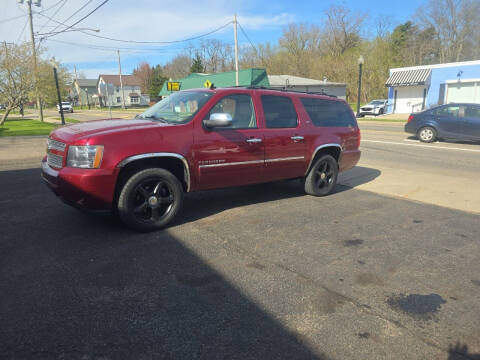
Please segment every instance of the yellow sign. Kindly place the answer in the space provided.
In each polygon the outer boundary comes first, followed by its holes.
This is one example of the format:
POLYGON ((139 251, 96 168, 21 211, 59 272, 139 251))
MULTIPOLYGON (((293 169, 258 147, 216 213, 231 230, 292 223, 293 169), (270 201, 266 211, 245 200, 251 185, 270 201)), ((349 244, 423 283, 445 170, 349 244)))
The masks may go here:
POLYGON ((207 79, 204 83, 204 87, 206 88, 210 88, 212 85, 212 83, 208 80, 207 79))
POLYGON ((181 83, 179 82, 167 82, 167 91, 180 91, 181 83))

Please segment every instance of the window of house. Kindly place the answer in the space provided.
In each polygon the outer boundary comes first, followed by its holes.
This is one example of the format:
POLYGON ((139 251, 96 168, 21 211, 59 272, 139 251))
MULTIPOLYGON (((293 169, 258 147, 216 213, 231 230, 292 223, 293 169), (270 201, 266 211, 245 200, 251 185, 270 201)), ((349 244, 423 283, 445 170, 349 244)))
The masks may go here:
POLYGON ((117 103, 120 103, 121 101, 121 97, 117 97, 116 100, 117 98, 117 103))
POLYGON ((118 91, 119 93, 120 89, 117 85, 116 90, 117 93, 118 91))
MULTIPOLYGON (((253 103, 250 95, 246 94, 235 94, 226 96, 219 101, 210 111, 207 118, 209 118, 212 113, 228 113, 232 118, 232 125, 229 127, 224 127, 221 129, 240 129, 257 128, 256 118, 253 103)), ((190 106, 190 103, 185 105, 190 106)))
POLYGON ((132 97, 130 98, 131 102, 132 103, 139 103, 139 97, 132 97))
POLYGON ((297 114, 294 106, 292 101, 289 97, 273 95, 262 95, 261 97, 266 123, 266 128, 293 128, 297 127, 297 114))
POLYGON ((324 127, 336 127, 357 126, 356 121, 349 107, 344 103, 337 101, 315 98, 300 98, 301 101, 310 118, 315 126, 324 127))

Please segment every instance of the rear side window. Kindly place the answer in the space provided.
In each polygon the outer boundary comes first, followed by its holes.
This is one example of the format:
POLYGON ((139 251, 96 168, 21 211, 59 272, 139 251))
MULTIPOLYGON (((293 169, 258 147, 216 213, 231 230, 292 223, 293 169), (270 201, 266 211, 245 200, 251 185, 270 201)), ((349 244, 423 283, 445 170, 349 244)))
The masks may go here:
POLYGON ((266 128, 293 128, 297 127, 297 114, 295 108, 291 99, 287 97, 283 96, 267 95, 262 95, 261 97, 266 123, 266 128))
POLYGON ((314 125, 321 127, 346 127, 351 126, 356 127, 357 125, 356 120, 348 106, 342 102, 323 99, 315 98, 301 98, 301 101, 314 125))
POLYGON ((480 120, 480 107, 471 106, 467 106, 465 110, 465 117, 474 118, 478 120, 480 120))
POLYGON ((439 108, 435 111, 435 114, 438 116, 457 117, 459 117, 464 116, 461 114, 461 110, 462 110, 460 106, 456 105, 457 106, 447 106, 439 108))

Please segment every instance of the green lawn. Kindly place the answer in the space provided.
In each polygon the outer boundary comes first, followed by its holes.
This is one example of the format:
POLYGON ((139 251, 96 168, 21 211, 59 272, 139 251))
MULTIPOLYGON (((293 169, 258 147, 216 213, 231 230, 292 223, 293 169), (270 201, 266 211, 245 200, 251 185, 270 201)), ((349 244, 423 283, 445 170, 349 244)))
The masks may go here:
MULTIPOLYGON (((50 123, 44 122, 43 123, 38 120, 30 119, 14 119, 8 120, 0 127, 0 136, 21 136, 44 135, 48 135, 51 131, 60 126, 59 124, 50 123)), ((67 122, 77 122, 76 120, 72 119, 66 119, 67 122)))

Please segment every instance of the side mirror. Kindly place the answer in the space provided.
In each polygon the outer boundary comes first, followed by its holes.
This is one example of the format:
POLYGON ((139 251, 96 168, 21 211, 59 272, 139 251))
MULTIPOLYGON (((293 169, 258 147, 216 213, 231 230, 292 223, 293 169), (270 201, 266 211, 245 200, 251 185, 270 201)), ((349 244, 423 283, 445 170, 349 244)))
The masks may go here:
POLYGON ((210 119, 203 120, 203 123, 206 128, 224 127, 228 127, 232 125, 232 117, 227 113, 215 113, 211 114, 210 119))

